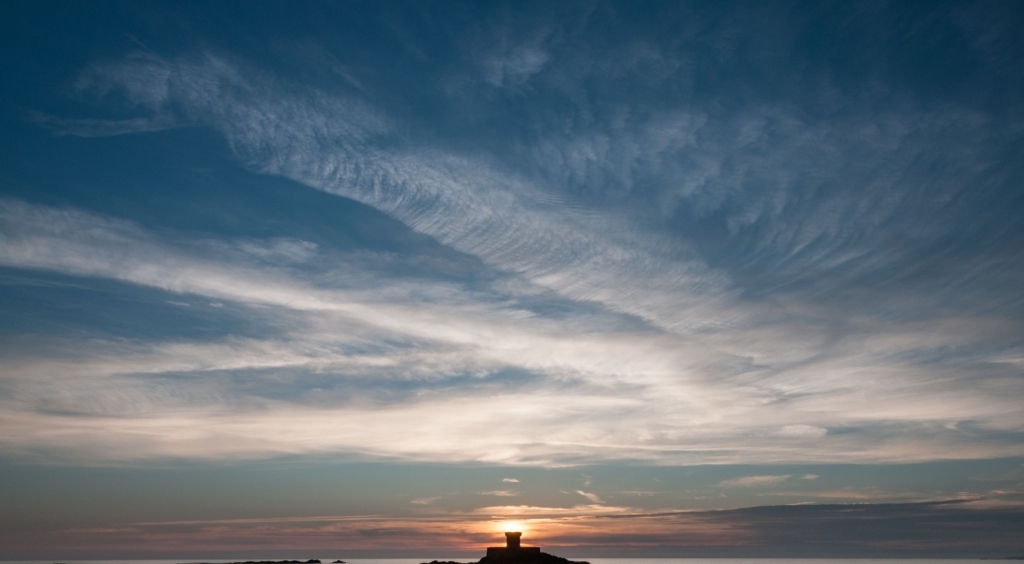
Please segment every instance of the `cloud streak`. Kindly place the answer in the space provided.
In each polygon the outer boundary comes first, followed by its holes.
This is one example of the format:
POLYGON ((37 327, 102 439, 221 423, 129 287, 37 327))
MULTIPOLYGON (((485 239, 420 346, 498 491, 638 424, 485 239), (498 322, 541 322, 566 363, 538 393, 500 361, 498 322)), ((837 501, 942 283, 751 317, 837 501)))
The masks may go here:
POLYGON ((763 475, 759 476, 751 476, 721 481, 720 485, 726 487, 749 487, 780 484, 790 479, 791 475, 763 475))
MULTIPOLYGON (((313 246, 299 243, 240 243, 231 255, 222 247, 161 243, 133 224, 78 212, 6 202, 0 215, 4 229, 0 258, 5 265, 119 280, 177 294, 193 294, 236 303, 258 312, 280 337, 272 339, 230 339, 220 342, 93 342, 87 355, 50 344, 46 352, 9 356, 3 382, 7 392, 2 441, 16 451, 117 459, 154 456, 247 457, 306 452, 351 452, 416 459, 558 465, 627 458, 663 463, 756 460, 921 460, 955 446, 963 456, 983 456, 1012 447, 1001 441, 978 441, 979 434, 939 424, 953 412, 989 415, 996 399, 947 394, 939 387, 925 409, 908 410, 894 388, 878 391, 875 401, 862 407, 839 406, 848 384, 832 388, 816 380, 817 392, 772 406, 773 391, 762 386, 723 387, 706 371, 731 361, 728 352, 685 337, 657 332, 630 334, 612 330, 581 332, 572 317, 514 316, 441 285, 428 303, 388 288, 381 293, 365 286, 319 287, 285 267, 270 269, 252 263, 284 249, 283 265, 305 257, 313 246), (520 370, 524 385, 494 375, 520 370), (889 436, 912 437, 894 446, 889 436), (178 378, 193 374, 186 389, 178 378), (70 416, 78 422, 73 430, 65 427, 70 416), (856 432, 830 434, 829 427, 856 432), (235 374, 249 374, 239 386, 235 374)), ((1005 415, 1013 417, 1012 399, 1003 399, 1005 415)))

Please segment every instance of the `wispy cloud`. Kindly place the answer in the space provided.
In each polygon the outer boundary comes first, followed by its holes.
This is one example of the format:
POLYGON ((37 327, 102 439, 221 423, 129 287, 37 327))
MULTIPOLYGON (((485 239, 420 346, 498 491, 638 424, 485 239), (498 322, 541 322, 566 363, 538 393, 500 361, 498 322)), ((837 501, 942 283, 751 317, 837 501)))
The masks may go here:
POLYGON ((479 492, 480 495, 496 496, 501 497, 515 497, 521 494, 520 493, 512 490, 491 490, 487 491, 479 492))
POLYGON ((585 492, 581 490, 576 490, 576 493, 586 498, 592 503, 599 504, 603 503, 602 501, 596 494, 592 493, 585 492))
POLYGON ((84 119, 64 119, 36 112, 31 114, 31 119, 35 122, 56 134, 63 136, 67 135, 82 137, 101 137, 159 131, 180 127, 184 125, 172 118, 166 116, 135 118, 122 120, 84 119))
MULTIPOLYGON (((95 456, 263 456, 283 452, 356 452, 379 456, 557 465, 626 458, 662 463, 828 461, 900 461, 1021 454, 1020 388, 1015 379, 1021 321, 989 306, 980 287, 1014 280, 1019 250, 982 229, 971 239, 983 252, 936 252, 948 228, 922 217, 960 217, 967 188, 995 193, 1002 178, 979 151, 999 151, 1014 134, 977 108, 910 105, 863 118, 856 100, 833 118, 816 118, 791 105, 740 100, 737 111, 722 115, 711 102, 637 108, 614 102, 559 127, 538 120, 534 137, 499 154, 418 143, 383 104, 282 80, 230 56, 209 53, 171 59, 144 52, 89 67, 76 87, 143 115, 115 122, 38 117, 42 124, 64 134, 84 136, 139 132, 179 125, 212 127, 246 166, 375 208, 483 264, 495 274, 487 287, 387 277, 373 265, 316 242, 284 237, 210 242, 185 234, 159 236, 125 220, 7 200, 0 208, 0 263, 10 267, 108 279, 163 291, 171 302, 186 294, 244 310, 267 327, 266 337, 203 342, 95 342, 87 352, 18 355, 5 378, 13 427, 3 440, 20 449, 96 444, 95 456), (166 419, 128 449, 113 447, 123 428, 127 405, 166 419), (51 431, 62 427, 56 413, 89 417, 70 437, 51 431), (205 374, 187 393, 167 374, 205 374), (346 422, 348 431, 313 432, 333 417, 346 422), (242 371, 258 384, 242 387, 220 374, 242 371), (189 433, 217 414, 225 418, 220 429, 189 433), (558 300, 558 308, 528 307, 537 296, 558 300), (230 428, 235 448, 216 447, 230 428), (403 435, 399 429, 415 429, 430 442, 403 435)), ((555 31, 537 28, 473 58, 469 75, 509 91, 495 96, 525 96, 535 84, 575 101, 583 74, 595 81, 636 81, 646 89, 683 76, 689 67, 684 55, 650 42, 637 43, 591 65, 567 67, 575 49, 555 31)), ((1015 290, 999 293, 1012 309, 1023 297, 1015 290)))
POLYGON ((719 485, 725 487, 746 487, 769 486, 777 485, 790 479, 792 475, 762 475, 758 476, 750 476, 720 481, 719 485))
MULTIPOLYGON (((591 318, 510 315, 499 300, 469 300, 459 288, 435 284, 430 301, 423 301, 424 286, 405 296, 400 287, 374 288, 371 277, 354 276, 352 284, 318 285, 292 269, 316 248, 311 244, 287 241, 241 242, 229 247, 159 241, 135 224, 89 214, 6 201, 0 211, 4 229, 0 257, 4 265, 119 280, 180 295, 194 294, 251 307, 281 337, 274 339, 232 339, 217 343, 135 343, 94 341, 85 354, 76 344, 71 355, 56 342, 38 356, 29 350, 7 359, 4 385, 8 391, 2 441, 19 452, 64 452, 91 459, 149 456, 250 457, 280 453, 350 451, 421 459, 556 464, 627 458, 657 461, 820 460, 917 460, 932 457, 955 445, 963 457, 1012 452, 1012 445, 997 441, 977 442, 969 432, 930 423, 938 418, 991 416, 993 406, 1005 403, 1004 414, 1014 414, 1012 397, 984 397, 985 387, 969 393, 935 388, 931 402, 908 409, 901 395, 926 391, 929 379, 897 381, 895 386, 849 389, 850 381, 822 379, 819 371, 836 360, 817 362, 815 377, 800 381, 804 368, 754 385, 724 387, 712 374, 732 362, 727 343, 714 335, 698 340, 658 332, 579 331, 591 318), (528 389, 487 376, 514 369, 535 378, 528 389), (261 385, 240 387, 224 373, 248 370, 261 385), (871 393, 877 401, 852 405, 840 401, 849 393, 871 393), (894 430, 919 442, 898 446, 881 439, 894 430), (206 374, 186 389, 167 374, 206 374), (788 395, 782 382, 803 386, 806 392, 771 406, 788 395), (415 383, 398 395, 385 384, 398 381, 415 383), (317 432, 328 420, 346 424, 331 433, 317 432), (81 419, 72 433, 65 429, 68 414, 81 419), (826 435, 825 428, 838 425, 855 431, 826 435), (524 398, 516 403, 493 394, 498 390, 524 398), (305 382, 316 383, 300 393, 284 391, 305 382), (426 443, 407 432, 414 428, 433 439, 426 443), (371 398, 387 407, 358 407, 371 398), (438 412, 462 414, 458 417, 436 418, 438 412), (446 382, 460 381, 457 394, 446 382), (680 401, 691 407, 680 417, 680 401), (827 420, 809 414, 829 412, 827 420)), ((913 365, 898 368, 912 374, 913 365)))
POLYGON ((491 506, 479 508, 472 512, 476 514, 492 516, 496 518, 512 517, 521 518, 546 518, 562 516, 574 517, 578 516, 593 515, 630 514, 633 510, 627 507, 619 507, 595 504, 567 507, 531 506, 524 505, 516 506, 491 506))
POLYGON ((684 260, 663 261, 666 247, 685 256, 686 248, 650 232, 631 235, 632 228, 611 215, 594 216, 574 211, 560 195, 549 193, 517 176, 502 173, 487 163, 416 148, 384 152, 374 145, 389 136, 391 120, 360 102, 349 99, 331 99, 312 92, 296 101, 275 97, 226 60, 209 56, 194 62, 170 62, 141 57, 96 67, 83 84, 102 92, 132 81, 130 98, 140 97, 139 105, 160 113, 169 101, 149 92, 163 92, 166 87, 144 83, 149 79, 172 82, 172 92, 182 87, 191 93, 184 107, 191 119, 219 128, 239 154, 263 172, 286 176, 320 189, 369 204, 444 242, 576 299, 599 301, 672 327, 693 324, 694 316, 684 313, 719 293, 725 280, 708 269, 695 254, 684 260), (640 280, 647 287, 630 292, 628 300, 621 299, 618 289, 636 285, 640 280), (244 99, 227 100, 241 89, 244 99), (615 231, 622 240, 601 235, 615 231), (328 123, 321 117, 333 115, 328 123))

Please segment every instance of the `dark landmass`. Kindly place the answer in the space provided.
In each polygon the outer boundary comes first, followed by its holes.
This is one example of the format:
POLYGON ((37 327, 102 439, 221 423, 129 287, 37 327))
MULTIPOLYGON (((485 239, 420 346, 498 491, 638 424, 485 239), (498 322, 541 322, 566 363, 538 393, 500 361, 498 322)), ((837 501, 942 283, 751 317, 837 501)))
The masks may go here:
MULTIPOLYGON (((320 559, 311 559, 306 561, 292 560, 270 561, 255 561, 233 562, 227 564, 321 564, 320 559)), ((213 564, 211 563, 183 563, 186 564, 213 564)))
POLYGON ((590 564, 589 562, 583 561, 572 561, 565 558, 542 552, 522 552, 515 556, 498 557, 490 556, 485 556, 478 561, 478 564, 590 564))
POLYGON ((542 552, 536 552, 528 553, 524 552, 512 557, 491 557, 485 556, 475 563, 466 563, 451 561, 439 561, 435 560, 425 564, 590 564, 589 562, 583 561, 572 561, 565 558, 542 552))

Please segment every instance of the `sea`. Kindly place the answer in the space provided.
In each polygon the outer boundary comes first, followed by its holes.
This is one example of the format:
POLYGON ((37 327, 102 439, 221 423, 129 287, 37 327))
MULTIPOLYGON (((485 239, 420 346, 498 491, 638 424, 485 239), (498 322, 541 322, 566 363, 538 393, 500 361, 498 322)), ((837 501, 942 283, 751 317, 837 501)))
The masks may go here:
MULTIPOLYGON (((997 559, 863 559, 837 558, 597 558, 573 557, 572 560, 584 560, 593 564, 790 564, 977 564, 984 560, 990 562, 997 559)), ((275 558, 246 558, 225 560, 213 559, 137 560, 90 560, 0 561, 0 564, 198 564, 226 564, 247 561, 275 561, 280 560, 275 558)), ((413 559, 409 558, 343 559, 346 564, 421 564, 432 560, 464 562, 472 562, 476 559, 461 557, 432 556, 428 558, 413 559)), ((325 564, 333 563, 335 557, 325 558, 321 556, 320 560, 325 564)))

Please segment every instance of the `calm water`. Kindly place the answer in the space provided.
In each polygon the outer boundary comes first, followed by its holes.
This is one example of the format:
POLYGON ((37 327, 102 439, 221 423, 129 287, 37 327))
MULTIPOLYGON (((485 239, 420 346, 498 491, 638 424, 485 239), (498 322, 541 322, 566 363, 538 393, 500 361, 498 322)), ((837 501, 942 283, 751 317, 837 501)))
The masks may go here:
MULTIPOLYGON (((791 562, 797 564, 978 564, 981 560, 973 559, 819 559, 756 559, 702 558, 573 558, 577 560, 586 560, 592 564, 786 564, 791 562)), ((147 560, 59 560, 63 564, 179 564, 193 562, 226 563, 248 560, 279 560, 275 558, 240 558, 231 560, 205 559, 147 560)), ((398 558, 366 559, 344 559, 347 564, 418 564, 432 560, 452 560, 462 562, 474 562, 476 558, 432 556, 421 559, 398 558)), ((55 564, 53 560, 45 561, 0 561, 6 564, 55 564)), ((329 564, 338 557, 330 556, 310 556, 321 559, 324 564, 329 564)))

